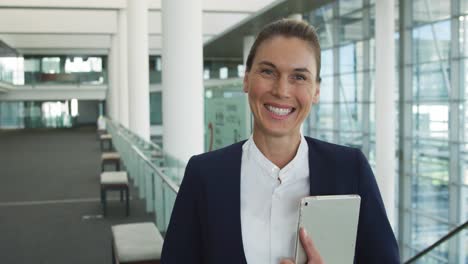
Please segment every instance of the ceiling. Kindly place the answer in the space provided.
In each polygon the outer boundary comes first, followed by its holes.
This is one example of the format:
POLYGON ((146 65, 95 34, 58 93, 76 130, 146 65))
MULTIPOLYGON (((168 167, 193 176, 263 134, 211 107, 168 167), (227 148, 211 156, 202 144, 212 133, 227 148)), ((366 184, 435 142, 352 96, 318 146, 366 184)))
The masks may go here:
POLYGON ((275 20, 288 17, 290 14, 303 13, 309 10, 313 10, 334 0, 317 0, 313 1, 301 0, 277 0, 266 6, 254 14, 248 17, 217 35, 205 43, 204 48, 204 57, 208 59, 219 60, 219 59, 230 60, 242 60, 243 56, 243 40, 244 36, 255 35, 260 31, 263 26, 275 20))
MULTIPOLYGON (((111 36, 117 32, 119 11, 126 8, 127 0, 20 0, 0 0, 0 39, 23 54, 46 54, 69 53, 78 54, 82 53, 107 54, 111 45, 111 36)), ((203 0, 203 37, 205 41, 210 39, 256 12, 274 0, 203 0)), ((149 12, 148 18, 150 54, 160 54, 162 42, 161 9, 161 0, 148 0, 149 12)))

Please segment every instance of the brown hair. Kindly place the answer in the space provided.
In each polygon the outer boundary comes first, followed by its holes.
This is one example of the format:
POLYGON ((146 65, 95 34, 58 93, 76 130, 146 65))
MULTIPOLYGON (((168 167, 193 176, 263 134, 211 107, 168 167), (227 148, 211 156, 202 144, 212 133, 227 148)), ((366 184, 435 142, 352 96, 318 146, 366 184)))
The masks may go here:
POLYGON ((257 36, 253 45, 250 50, 247 60, 246 65, 246 70, 248 73, 251 69, 258 47, 265 41, 272 38, 277 36, 290 37, 295 37, 303 40, 308 43, 314 52, 317 64, 316 81, 319 82, 321 81, 320 73, 321 63, 321 52, 317 34, 315 28, 305 22, 291 19, 282 19, 271 23, 265 26, 257 36))

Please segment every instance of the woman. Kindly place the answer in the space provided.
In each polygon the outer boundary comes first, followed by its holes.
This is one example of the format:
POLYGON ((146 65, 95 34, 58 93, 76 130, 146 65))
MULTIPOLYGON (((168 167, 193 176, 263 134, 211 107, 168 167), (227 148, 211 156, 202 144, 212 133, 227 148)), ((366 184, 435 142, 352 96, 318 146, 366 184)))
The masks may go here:
MULTIPOLYGON (((356 194, 361 195, 361 206, 357 238, 355 259, 356 263, 399 263, 398 247, 386 215, 376 182, 366 159, 359 150, 327 143, 303 136, 300 128, 312 105, 318 103, 320 92, 320 48, 315 30, 306 23, 292 20, 280 20, 266 26, 257 37, 248 57, 244 82, 244 90, 248 95, 250 107, 254 118, 253 135, 247 140, 219 150, 192 157, 189 162, 173 210, 162 253, 162 263, 293 263, 299 205, 300 198, 313 195, 356 194)), ((313 246, 313 234, 307 235, 306 230, 300 230, 300 239, 308 257, 308 263, 322 263, 319 252, 313 246)))

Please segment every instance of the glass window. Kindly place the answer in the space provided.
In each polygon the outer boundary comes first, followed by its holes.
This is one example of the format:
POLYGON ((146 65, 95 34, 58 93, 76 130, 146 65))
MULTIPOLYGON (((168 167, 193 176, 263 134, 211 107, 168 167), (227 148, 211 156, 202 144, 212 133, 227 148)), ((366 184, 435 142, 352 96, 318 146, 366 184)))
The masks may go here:
POLYGON ((431 61, 437 61, 449 58, 450 54, 451 34, 451 24, 450 20, 446 20, 432 24, 424 25, 413 29, 413 57, 414 63, 419 63, 431 61))
POLYGON ((333 10, 334 4, 329 4, 312 11, 309 15, 308 17, 309 17, 310 24, 315 26, 318 25, 323 24, 327 22, 331 22, 333 18, 333 10))
POLYGON ((340 121, 341 131, 358 131, 361 129, 362 105, 354 103, 341 103, 340 106, 340 121))
POLYGON ((450 85, 450 74, 448 64, 448 62, 444 61, 440 61, 438 62, 421 64, 417 64, 413 66, 413 95, 416 100, 432 99, 443 100, 448 100, 450 85))
POLYGON ((317 112, 317 128, 320 129, 333 129, 333 104, 321 103, 317 105, 316 104, 315 108, 317 112))
POLYGON ((411 217, 411 224, 413 227, 411 236, 412 240, 412 246, 417 249, 417 252, 425 248, 433 243, 439 239, 444 235, 447 234, 450 228, 447 224, 438 221, 419 214, 413 213, 411 217))
POLYGON ((320 103, 332 103, 333 101, 333 94, 334 90, 333 85, 334 77, 332 76, 326 76, 328 77, 323 77, 320 86, 320 103))
POLYGON ((426 138, 433 138, 448 139, 448 122, 449 108, 448 104, 419 104, 413 106, 414 128, 415 136, 426 138))
POLYGON ((355 12, 350 14, 344 15, 340 17, 340 26, 339 30, 340 34, 339 35, 340 43, 346 43, 351 41, 355 41, 362 40, 364 35, 363 29, 363 25, 362 21, 363 17, 361 10, 360 12, 355 12))
POLYGON ((323 49, 327 49, 332 47, 333 45, 333 27, 334 29, 332 22, 327 22, 323 24, 312 25, 316 27, 316 29, 318 36, 321 48, 323 49))
POLYGON ((356 148, 361 148, 363 143, 363 137, 362 133, 358 132, 342 132, 344 133, 340 133, 340 144, 356 148))
POLYGON ((362 95, 363 84, 362 80, 363 74, 360 72, 356 73, 346 74, 341 74, 340 77, 340 93, 339 97, 341 102, 362 102, 362 97, 357 98, 362 95))
POLYGON ((447 171, 447 160, 439 160, 426 158, 426 161, 423 157, 418 159, 420 164, 419 168, 423 174, 433 175, 433 177, 425 176, 412 177, 413 183, 412 208, 426 214, 435 216, 444 219, 448 219, 449 215, 449 192, 448 181, 442 179, 446 175, 440 175, 440 173, 444 174, 444 171, 447 171))
POLYGON ((445 19, 450 17, 450 10, 451 6, 450 1, 430 0, 415 0, 411 3, 413 3, 413 24, 417 24, 435 21, 445 19))
POLYGON ((82 72, 101 72, 102 70, 102 59, 97 57, 70 57, 72 58, 67 58, 65 62, 65 72, 67 73, 82 72))
POLYGON ((45 73, 51 74, 60 73, 60 58, 58 57, 46 57, 42 58, 42 72, 45 73))
POLYGON ((339 14, 341 15, 349 13, 356 10, 362 9, 363 5, 363 1, 361 0, 343 0, 339 1, 339 14))
POLYGON ((445 182, 449 180, 449 145, 448 141, 425 138, 415 138, 413 141, 413 168, 412 170, 414 174, 418 175, 418 177, 425 177, 445 182))
POLYGON ((462 56, 468 57, 468 16, 460 16, 459 19, 459 39, 461 57, 462 56))
POLYGON ((162 125, 162 93, 160 92, 151 92, 150 95, 150 117, 151 125, 162 125))
POLYGON ((39 72, 40 70, 40 60, 35 58, 31 58, 27 59, 24 59, 24 71, 27 72, 39 72))
POLYGON ((356 44, 352 43, 351 44, 340 47, 339 49, 340 55, 339 53, 340 65, 340 74, 352 72, 356 70, 357 63, 356 62, 356 52, 355 45, 356 44))
POLYGON ((333 75, 334 72, 333 67, 333 50, 331 49, 325 49, 327 50, 322 50, 321 55, 321 74, 322 78, 326 76, 333 75))
POLYGON ((223 67, 219 69, 219 73, 220 79, 224 79, 228 78, 228 69, 227 67, 223 67))

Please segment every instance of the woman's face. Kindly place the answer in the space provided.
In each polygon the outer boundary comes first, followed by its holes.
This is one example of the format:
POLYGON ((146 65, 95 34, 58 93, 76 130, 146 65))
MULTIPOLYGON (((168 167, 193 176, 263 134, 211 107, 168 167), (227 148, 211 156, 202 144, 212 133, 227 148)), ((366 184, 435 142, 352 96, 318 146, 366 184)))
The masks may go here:
POLYGON ((295 37, 276 36, 263 42, 258 48, 250 71, 245 73, 244 82, 244 90, 248 95, 250 107, 254 117, 254 132, 269 136, 278 137, 298 135, 302 123, 308 115, 312 104, 317 103, 319 98, 319 84, 316 80, 317 63, 312 49, 307 42, 295 37))

